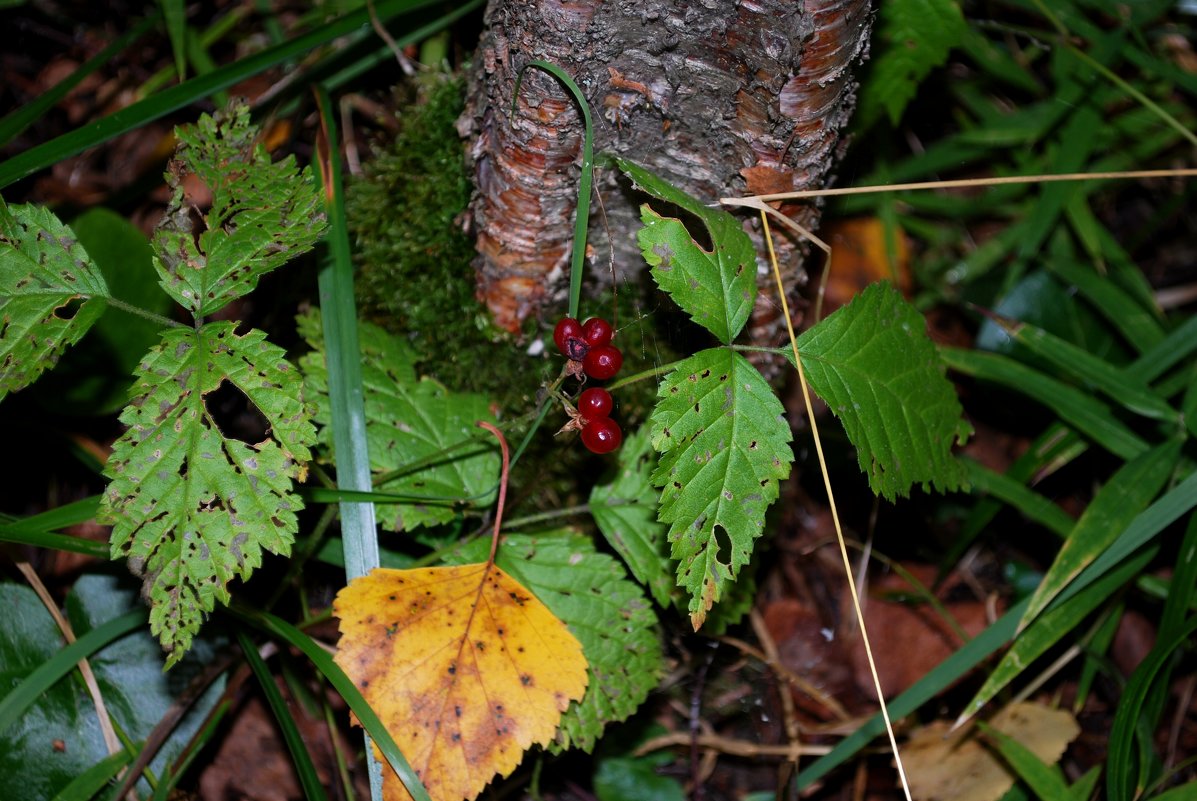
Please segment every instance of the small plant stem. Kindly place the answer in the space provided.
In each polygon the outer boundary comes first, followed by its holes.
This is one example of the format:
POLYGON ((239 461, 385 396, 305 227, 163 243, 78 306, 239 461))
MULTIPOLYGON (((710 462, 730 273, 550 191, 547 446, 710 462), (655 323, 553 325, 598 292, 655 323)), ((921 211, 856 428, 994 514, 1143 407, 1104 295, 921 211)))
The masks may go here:
POLYGON ((832 519, 836 532, 846 577, 874 685, 902 787, 907 801, 911 801, 911 794, 881 685, 864 619, 859 597, 840 521, 812 402, 811 395, 798 349, 784 289, 774 249, 772 237, 765 206, 759 208, 762 225, 794 360, 799 376, 804 402, 812 432, 832 519))
POLYGON ((188 327, 183 324, 158 314, 134 305, 114 297, 109 296, 104 299, 109 305, 117 309, 156 323, 164 327, 183 328, 188 327))
POLYGON ((674 369, 682 360, 667 363, 623 378, 607 386, 607 390, 611 391, 636 382, 662 375, 674 369))
POLYGON ((590 504, 580 504, 574 506, 537 513, 509 520, 505 528, 510 530, 524 527, 541 522, 590 513, 590 504))
POLYGON ((491 566, 494 562, 498 544, 508 484, 510 464, 510 455, 507 443, 501 431, 491 423, 484 421, 478 421, 476 425, 489 431, 498 439, 502 454, 502 463, 496 512, 491 546, 487 564, 491 566))

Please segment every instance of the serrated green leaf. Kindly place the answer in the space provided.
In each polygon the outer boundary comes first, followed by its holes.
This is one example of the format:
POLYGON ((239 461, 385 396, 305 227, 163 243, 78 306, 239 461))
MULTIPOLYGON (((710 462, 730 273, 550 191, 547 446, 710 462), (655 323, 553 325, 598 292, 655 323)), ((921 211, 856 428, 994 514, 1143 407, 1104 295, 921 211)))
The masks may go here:
POLYGON ((1031 600, 1020 626, 1024 627, 1043 611, 1058 594, 1116 540, 1139 513, 1147 508, 1170 476, 1180 454, 1181 441, 1173 440, 1162 444, 1128 462, 1117 471, 1096 494, 1072 529, 1031 600))
MULTIPOLYGON (((451 392, 431 378, 416 379, 414 351, 402 339, 361 320, 358 326, 366 422, 371 468, 376 475, 392 474, 413 463, 419 466, 376 485, 375 491, 427 498, 427 502, 377 506, 380 524, 396 531, 449 522, 455 516, 454 508, 464 504, 486 506, 493 501, 500 458, 492 442, 480 440, 475 422, 494 418, 483 395, 451 392)), ((318 407, 316 418, 321 427, 321 439, 331 447, 327 378, 318 311, 299 317, 299 331, 316 351, 299 360, 308 389, 318 407)))
POLYGON ((743 356, 727 348, 704 350, 679 364, 662 382, 651 421, 653 445, 661 455, 652 483, 663 488, 658 518, 670 526, 671 556, 679 561, 677 583, 690 591, 690 618, 695 631, 701 627, 709 610, 750 559, 755 538, 762 534, 766 509, 778 497, 778 481, 789 476, 793 456, 789 445, 792 435, 781 404, 764 378, 743 356))
POLYGON ((968 29, 961 10, 955 0, 888 0, 880 6, 877 36, 884 44, 880 54, 875 59, 862 93, 860 113, 864 125, 871 124, 884 109, 893 124, 897 124, 922 79, 934 68, 944 63, 950 50, 960 44, 968 29))
POLYGON ((589 506, 596 524, 608 543, 620 556, 636 580, 648 588, 656 602, 663 607, 669 606, 674 587, 673 572, 666 547, 668 527, 657 520, 657 505, 660 495, 652 484, 651 475, 656 465, 656 455, 653 450, 648 427, 644 425, 624 441, 619 454, 619 471, 611 483, 598 485, 592 489, 589 506))
POLYGON ((646 169, 622 159, 615 159, 615 163, 642 190, 695 215, 707 229, 713 249, 707 252, 695 240, 681 220, 662 216, 647 205, 640 207, 643 226, 637 235, 641 250, 655 280, 692 319, 727 345, 733 341, 749 318, 756 295, 756 263, 754 246, 737 219, 724 211, 704 205, 646 169))
POLYGON ((288 554, 297 526, 296 513, 304 505, 293 492, 292 480, 302 480, 316 436, 308 408, 303 404, 301 376, 284 360, 283 350, 267 342, 261 330, 236 335, 234 322, 215 322, 196 329, 173 329, 163 333, 162 344, 152 349, 137 371, 132 400, 119 419, 130 428, 115 444, 104 474, 110 478, 98 519, 114 525, 111 541, 112 558, 128 557, 131 569, 144 577, 144 594, 151 604, 151 629, 169 653, 168 667, 180 659, 209 611, 229 600, 227 585, 234 577, 246 578, 261 563, 262 551, 288 554), (242 392, 271 425, 268 438, 252 445, 224 436, 205 405, 205 397, 226 382, 242 392))
MULTIPOLYGON (((590 752, 607 724, 624 720, 633 713, 655 687, 664 665, 656 620, 648 600, 613 558, 597 552, 591 539, 569 531, 531 535, 507 535, 497 551, 496 564, 535 594, 555 616, 567 624, 582 646, 589 668, 589 683, 583 700, 572 703, 563 715, 558 735, 549 750, 558 752, 574 746, 590 752)), ((447 558, 449 565, 485 561, 490 547, 489 539, 479 537, 447 558)))
POLYGON ((309 168, 298 169, 293 155, 274 164, 263 146, 255 143, 259 131, 249 123, 249 109, 241 105, 228 114, 202 115, 197 125, 175 129, 180 144, 165 179, 174 191, 167 212, 154 235, 155 264, 163 290, 198 317, 209 315, 252 290, 262 276, 313 247, 327 227, 323 206, 309 168), (213 202, 203 218, 204 226, 196 237, 193 205, 185 195, 186 181, 192 175, 210 190, 213 202))
MULTIPOLYGON (((841 423, 858 453, 859 464, 868 477, 872 491, 889 499, 907 495, 915 484, 945 492, 966 485, 966 469, 952 456, 952 445, 964 442, 972 432, 933 343, 925 333, 925 320, 890 284, 882 283, 870 285, 853 300, 797 339, 807 381, 841 423)), ((787 358, 793 363, 792 351, 786 350, 787 358)))
POLYGON ((29 205, 9 207, 0 198, 0 399, 31 384, 48 368, 54 365, 67 347, 77 342, 104 312, 109 292, 101 273, 68 227, 47 209, 29 205))

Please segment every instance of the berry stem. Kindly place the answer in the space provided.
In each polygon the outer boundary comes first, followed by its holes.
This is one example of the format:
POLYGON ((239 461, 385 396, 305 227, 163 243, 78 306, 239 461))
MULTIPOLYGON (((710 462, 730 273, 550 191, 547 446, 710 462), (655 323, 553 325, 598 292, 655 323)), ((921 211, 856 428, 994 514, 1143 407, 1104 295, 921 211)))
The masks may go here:
POLYGON ((496 513, 495 518, 491 546, 487 564, 491 566, 494 562, 498 544, 509 478, 510 456, 507 442, 501 431, 497 427, 486 421, 477 421, 476 426, 486 429, 498 439, 502 454, 502 463, 496 513))

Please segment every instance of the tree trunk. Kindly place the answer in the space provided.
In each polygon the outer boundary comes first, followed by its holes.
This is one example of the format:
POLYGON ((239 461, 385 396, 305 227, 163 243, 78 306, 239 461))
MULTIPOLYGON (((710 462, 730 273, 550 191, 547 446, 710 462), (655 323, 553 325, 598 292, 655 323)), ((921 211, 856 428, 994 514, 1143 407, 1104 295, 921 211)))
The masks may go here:
MULTIPOLYGON (((580 114, 557 81, 537 69, 527 72, 513 117, 511 95, 519 69, 535 58, 553 62, 572 75, 589 101, 594 118, 596 151, 614 152, 649 168, 705 202, 722 197, 823 187, 840 152, 840 135, 856 102, 851 68, 865 56, 871 24, 869 0, 759 0, 752 2, 666 0, 640 3, 593 0, 491 0, 486 15, 486 30, 476 57, 467 109, 459 125, 470 141, 478 192, 470 209, 477 242, 478 293, 499 325, 514 332, 546 304, 560 305, 566 289, 582 137, 580 114)), ((614 242, 607 243, 601 214, 592 215, 591 240, 599 265, 605 265, 608 245, 613 249, 617 272, 626 275, 644 269, 632 231, 639 224, 638 199, 610 174, 596 183, 614 242)), ((785 329, 764 260, 758 266, 760 293, 750 326, 754 344, 777 344, 785 329)), ((801 263, 805 248, 792 241, 781 245, 787 294, 794 296, 806 279, 801 263)), ((818 223, 817 205, 789 203, 784 211, 808 228, 818 223)), ((603 282, 608 269, 588 269, 589 278, 603 282)))

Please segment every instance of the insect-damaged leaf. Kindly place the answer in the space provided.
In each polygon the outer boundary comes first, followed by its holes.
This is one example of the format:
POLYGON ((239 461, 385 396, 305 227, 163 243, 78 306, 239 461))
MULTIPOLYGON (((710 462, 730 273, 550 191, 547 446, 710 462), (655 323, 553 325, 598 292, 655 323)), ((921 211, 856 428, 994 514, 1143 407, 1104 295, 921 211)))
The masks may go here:
MULTIPOLYGON (((586 692, 588 666, 576 637, 530 592, 492 563, 407 570, 376 569, 338 592, 333 611, 340 618, 342 635, 336 659, 380 716, 435 801, 457 801, 476 797, 495 775, 506 776, 518 765, 526 748, 552 739, 563 711, 586 692)), ((384 778, 384 799, 396 801, 410 797, 397 776, 388 769, 384 778)))
POLYGON ((30 205, 7 207, 0 198, 0 397, 28 386, 57 361, 65 349, 79 340, 105 310, 108 289, 100 271, 79 243, 73 232, 48 210, 30 205))
POLYGON ((778 481, 789 475, 792 460, 790 427, 782 416, 783 408, 763 376, 743 357, 730 349, 712 348, 687 359, 665 378, 658 390, 659 401, 652 415, 652 443, 661 454, 652 482, 662 488, 658 519, 670 525, 671 556, 679 561, 677 582, 691 592, 689 611, 695 631, 703 624, 707 613, 750 558, 755 538, 762 534, 766 509, 778 496, 778 481))
POLYGON ((710 252, 701 247, 680 219, 662 216, 647 205, 640 207, 643 226, 637 235, 641 250, 655 280, 693 320, 726 344, 730 344, 748 320, 756 294, 755 255, 752 243, 737 219, 724 211, 706 206, 642 167, 622 159, 615 159, 617 164, 642 190, 697 217, 707 230, 711 241, 710 252))
POLYGON ((199 318, 210 314, 251 291, 262 276, 312 247, 327 227, 321 200, 309 168, 298 169, 293 155, 273 164, 265 148, 257 142, 258 128, 249 123, 249 108, 243 105, 216 116, 203 115, 197 124, 176 129, 179 146, 165 179, 174 191, 167 212, 154 235, 155 264, 164 290, 199 318), (186 196, 189 175, 198 178, 213 196, 198 237, 194 231, 194 205, 186 196))
POLYGON ((171 329, 163 334, 162 344, 152 349, 137 370, 132 400, 119 419, 130 428, 115 444, 104 474, 110 478, 98 519, 114 525, 111 541, 112 559, 128 557, 131 569, 144 576, 144 593, 151 605, 151 629, 169 653, 168 666, 180 660, 208 612, 229 599, 227 584, 235 577, 246 578, 261 563, 262 551, 287 554, 297 528, 296 513, 303 505, 292 491, 292 479, 302 480, 316 434, 302 400, 300 375, 283 358, 283 350, 267 342, 263 331, 252 330, 239 337, 232 322, 215 322, 197 329, 171 329), (204 399, 226 382, 242 392, 271 425, 268 439, 252 445, 224 436, 211 416, 204 399))

